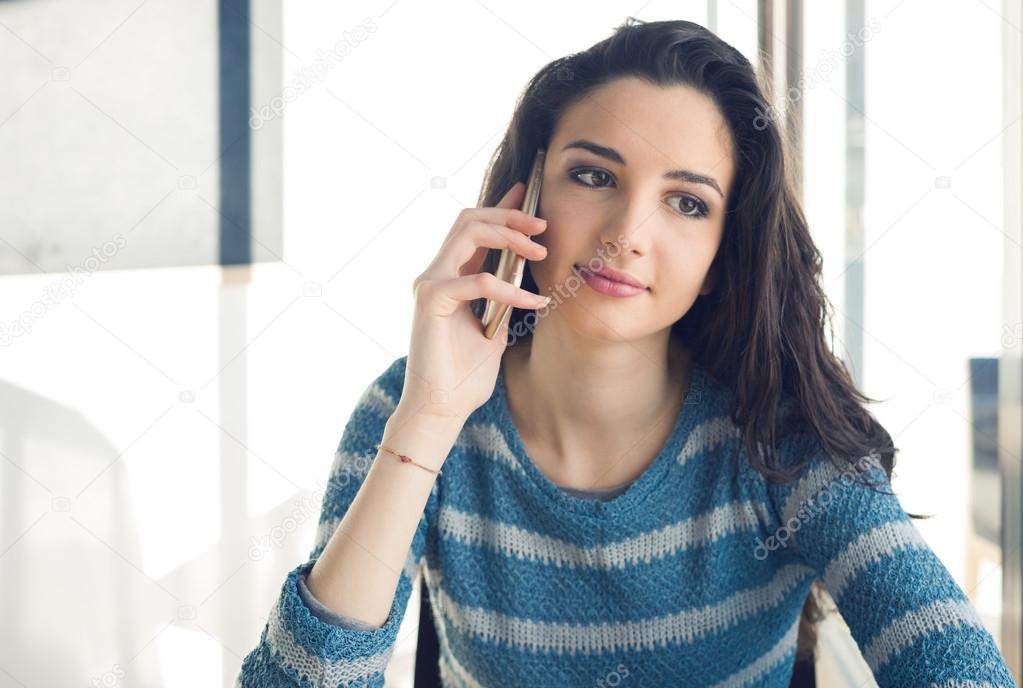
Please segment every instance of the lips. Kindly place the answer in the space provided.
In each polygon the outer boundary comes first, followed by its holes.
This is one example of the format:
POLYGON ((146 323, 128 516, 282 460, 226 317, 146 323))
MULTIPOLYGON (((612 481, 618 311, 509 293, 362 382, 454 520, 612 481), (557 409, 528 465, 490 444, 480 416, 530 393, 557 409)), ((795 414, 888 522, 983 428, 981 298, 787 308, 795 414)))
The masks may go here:
POLYGON ((615 270, 605 265, 598 270, 593 270, 585 266, 576 265, 573 266, 576 271, 583 270, 592 274, 598 275, 614 282, 618 282, 642 289, 646 289, 646 285, 628 273, 621 271, 615 270))

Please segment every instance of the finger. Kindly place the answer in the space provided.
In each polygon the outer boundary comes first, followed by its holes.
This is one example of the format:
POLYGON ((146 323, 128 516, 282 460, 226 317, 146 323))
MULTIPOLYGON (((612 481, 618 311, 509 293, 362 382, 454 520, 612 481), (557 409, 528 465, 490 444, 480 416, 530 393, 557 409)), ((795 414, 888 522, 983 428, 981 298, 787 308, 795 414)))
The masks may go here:
POLYGON ((455 236, 447 248, 447 275, 464 275, 479 272, 486 253, 483 249, 509 249, 528 260, 540 261, 547 256, 547 248, 519 232, 503 226, 480 222, 473 222, 462 232, 455 236))
POLYGON ((479 220, 508 226, 528 234, 536 234, 545 230, 547 225, 546 220, 529 214, 521 210, 525 192, 525 185, 521 182, 516 182, 493 207, 470 208, 465 210, 464 221, 479 220))
POLYGON ((470 301, 481 298, 487 298, 505 304, 520 308, 538 308, 548 303, 549 299, 540 296, 520 287, 500 279, 489 273, 478 273, 441 281, 436 285, 435 293, 442 297, 458 302, 470 301))
MULTIPOLYGON (((463 276, 478 273, 486 259, 490 248, 504 249, 509 247, 508 242, 495 245, 492 241, 482 243, 475 240, 466 243, 464 237, 469 226, 481 222, 489 225, 509 227, 527 235, 543 232, 547 225, 546 220, 527 214, 521 208, 525 194, 526 186, 522 181, 516 181, 494 207, 467 209, 460 222, 456 224, 446 242, 446 250, 454 254, 446 261, 448 274, 463 276)), ((538 249, 542 245, 535 242, 519 243, 516 252, 528 259, 541 260, 546 254, 546 248, 538 249)), ((479 236, 479 228, 474 228, 475 236, 479 236)))
POLYGON ((511 341, 511 337, 509 336, 510 328, 510 317, 506 317, 503 322, 494 338, 494 341, 499 342, 499 346, 503 348, 509 345, 511 341))

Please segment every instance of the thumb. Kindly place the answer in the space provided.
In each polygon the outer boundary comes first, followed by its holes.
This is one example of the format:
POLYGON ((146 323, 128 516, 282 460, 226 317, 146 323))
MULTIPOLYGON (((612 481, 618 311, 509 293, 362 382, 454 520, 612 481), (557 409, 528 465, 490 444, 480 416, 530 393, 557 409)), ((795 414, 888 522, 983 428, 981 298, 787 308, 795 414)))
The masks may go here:
POLYGON ((491 342, 491 345, 498 350, 504 350, 508 343, 509 323, 510 315, 505 318, 505 322, 501 325, 500 325, 491 342))

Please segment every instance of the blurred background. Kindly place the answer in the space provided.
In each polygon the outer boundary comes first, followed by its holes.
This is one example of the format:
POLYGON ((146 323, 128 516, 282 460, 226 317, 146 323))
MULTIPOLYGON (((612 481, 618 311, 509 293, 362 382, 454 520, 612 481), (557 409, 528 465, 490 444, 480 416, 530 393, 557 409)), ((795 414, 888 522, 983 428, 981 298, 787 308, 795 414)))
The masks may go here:
MULTIPOLYGON (((334 448, 359 395, 408 346, 413 277, 425 269, 461 208, 475 206, 486 163, 503 134, 519 91, 542 64, 603 39, 624 19, 688 19, 706 25, 760 66, 771 81, 777 116, 797 147, 802 197, 824 261, 824 282, 834 308, 834 345, 866 394, 883 402, 870 407, 900 448, 893 483, 906 510, 934 516, 914 523, 977 607, 1019 680, 1021 667, 1020 491, 1023 193, 1023 0, 922 0, 610 2, 320 2, 160 0, 0 0, 0 620, 0 688, 55 686, 231 686, 244 656, 254 648, 287 572, 308 556, 334 448)), ((839 616, 822 625, 816 677, 822 686, 871 686, 874 681, 839 616)), ((387 676, 389 686, 411 686, 419 610, 418 591, 410 600, 387 676)))

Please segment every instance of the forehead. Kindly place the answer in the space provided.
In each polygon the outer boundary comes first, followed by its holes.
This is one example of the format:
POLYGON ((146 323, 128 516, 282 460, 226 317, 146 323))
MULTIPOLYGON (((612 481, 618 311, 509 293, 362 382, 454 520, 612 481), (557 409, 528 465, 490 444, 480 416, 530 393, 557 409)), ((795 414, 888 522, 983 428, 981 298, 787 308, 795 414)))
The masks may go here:
POLYGON ((617 150, 625 158, 628 168, 642 168, 660 171, 682 166, 715 177, 726 192, 733 173, 733 147, 728 127, 712 99, 689 86, 680 85, 658 86, 635 77, 624 77, 603 85, 566 109, 556 127, 550 147, 553 154, 560 155, 564 145, 581 137, 617 150))

